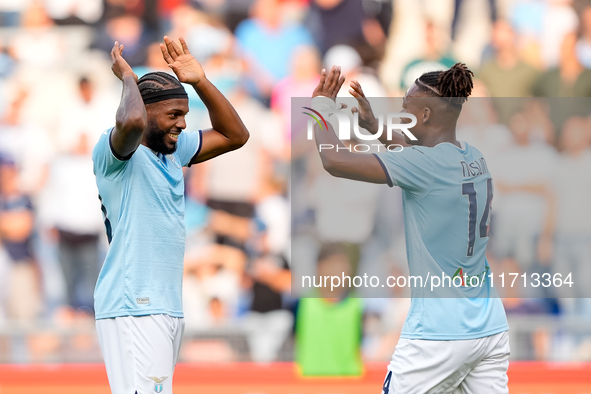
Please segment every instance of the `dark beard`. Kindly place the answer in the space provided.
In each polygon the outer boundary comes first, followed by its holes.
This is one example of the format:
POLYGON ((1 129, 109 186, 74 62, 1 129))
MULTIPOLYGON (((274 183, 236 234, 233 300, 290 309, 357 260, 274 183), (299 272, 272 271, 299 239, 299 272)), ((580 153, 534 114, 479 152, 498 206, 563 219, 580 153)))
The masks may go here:
POLYGON ((168 147, 164 140, 168 132, 160 129, 157 124, 155 120, 149 120, 146 132, 146 140, 147 146, 154 151, 161 153, 164 155, 170 154, 176 151, 177 145, 175 142, 172 148, 168 147))

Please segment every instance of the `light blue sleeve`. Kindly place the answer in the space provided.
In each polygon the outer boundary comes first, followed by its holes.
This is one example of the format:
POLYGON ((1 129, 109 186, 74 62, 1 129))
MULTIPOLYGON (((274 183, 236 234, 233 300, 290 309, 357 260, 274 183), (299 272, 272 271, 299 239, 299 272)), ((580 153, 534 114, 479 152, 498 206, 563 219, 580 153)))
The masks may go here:
POLYGON ((430 191, 434 181, 433 166, 432 160, 429 156, 423 149, 416 147, 405 147, 402 151, 396 152, 392 152, 388 151, 375 154, 386 174, 387 178, 387 183, 391 187, 396 185, 409 192, 419 198, 425 197, 430 191))
POLYGON ((202 130, 197 130, 199 131, 182 132, 179 137, 177 144, 177 149, 176 153, 179 159, 182 166, 190 166, 190 163, 193 157, 199 154, 202 144, 202 130))
POLYGON ((93 168, 95 175, 101 174, 106 178, 111 179, 115 178, 118 174, 122 173, 129 161, 129 158, 125 159, 118 157, 112 149, 110 142, 110 136, 113 129, 109 129, 102 134, 94 148, 92 154, 93 164, 93 168))

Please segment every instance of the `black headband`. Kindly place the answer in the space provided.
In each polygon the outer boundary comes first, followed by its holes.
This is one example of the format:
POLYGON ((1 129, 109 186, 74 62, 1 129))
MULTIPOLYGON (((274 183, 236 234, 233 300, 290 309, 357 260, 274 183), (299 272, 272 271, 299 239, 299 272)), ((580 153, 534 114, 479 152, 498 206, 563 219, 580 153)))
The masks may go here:
POLYGON ((443 99, 444 100, 450 105, 458 107, 461 107, 463 102, 457 100, 460 99, 460 100, 463 98, 455 97, 443 97, 443 96, 439 91, 439 90, 425 83, 418 78, 415 80, 415 84, 425 88, 429 90, 435 94, 437 98, 443 99))
POLYGON ((149 104, 166 100, 171 99, 188 99, 188 96, 184 88, 182 86, 173 89, 169 89, 153 92, 146 93, 141 96, 145 104, 149 104))
POLYGON ((438 89, 427 84, 419 80, 421 79, 417 78, 415 81, 415 84, 419 85, 431 91, 435 94, 440 97, 442 96, 438 89))

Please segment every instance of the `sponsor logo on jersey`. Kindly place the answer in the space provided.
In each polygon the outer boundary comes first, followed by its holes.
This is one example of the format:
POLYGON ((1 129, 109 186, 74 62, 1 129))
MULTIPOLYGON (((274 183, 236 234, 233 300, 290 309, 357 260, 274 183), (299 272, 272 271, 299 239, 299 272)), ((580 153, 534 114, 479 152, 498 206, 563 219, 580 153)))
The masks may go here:
POLYGON ((485 270, 479 275, 469 275, 465 273, 461 267, 457 269, 452 277, 452 282, 456 278, 460 278, 461 282, 461 287, 479 287, 483 285, 486 281, 486 277, 491 267, 485 266, 485 270))

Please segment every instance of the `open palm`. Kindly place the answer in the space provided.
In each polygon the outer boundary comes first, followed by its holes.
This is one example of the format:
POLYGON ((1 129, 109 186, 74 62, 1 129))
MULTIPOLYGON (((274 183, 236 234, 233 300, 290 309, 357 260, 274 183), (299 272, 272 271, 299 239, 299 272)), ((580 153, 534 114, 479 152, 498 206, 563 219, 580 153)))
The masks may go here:
POLYGON ((163 56, 169 67, 173 70, 180 82, 191 84, 196 84, 202 80, 205 76, 203 69, 199 62, 190 54, 188 47, 185 41, 182 37, 180 38, 181 48, 173 41, 169 37, 165 36, 164 41, 160 46, 163 56))
POLYGON ((359 126, 367 130, 375 133, 378 129, 379 125, 368 100, 363 91, 359 82, 354 80, 350 84, 351 90, 350 88, 349 93, 356 99, 358 103, 357 107, 353 107, 351 110, 354 114, 355 112, 359 113, 359 126))
POLYGON ((341 76, 341 67, 333 66, 327 77, 326 69, 322 69, 320 79, 318 84, 314 90, 312 95, 313 97, 322 96, 331 98, 334 101, 341 87, 345 80, 345 76, 341 76))
POLYGON ((133 75, 137 83, 138 77, 134 74, 132 69, 127 62, 122 56, 124 46, 117 41, 116 40, 110 54, 112 61, 112 66, 111 68, 114 74, 122 81, 125 75, 133 75))

